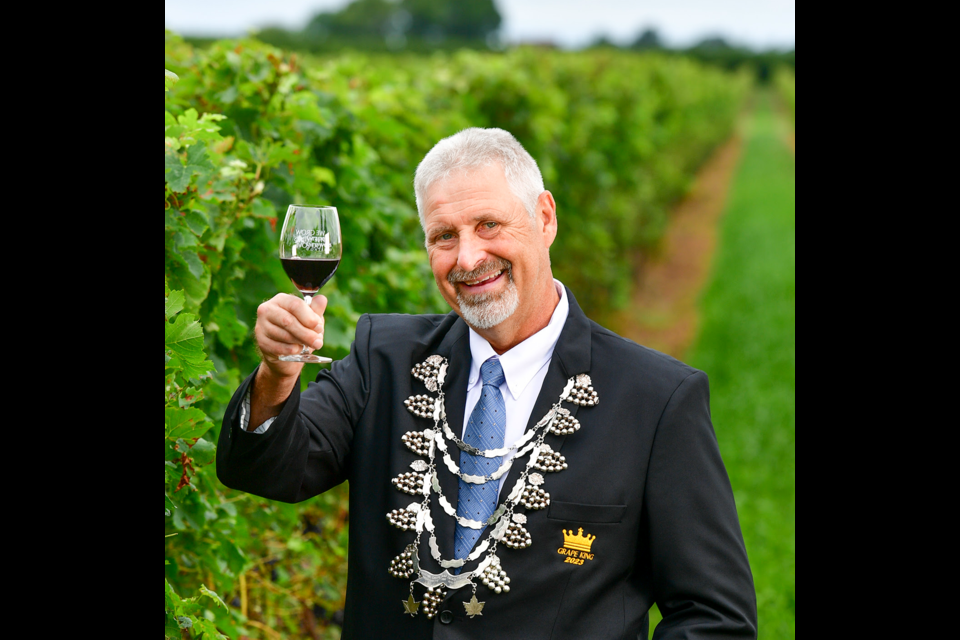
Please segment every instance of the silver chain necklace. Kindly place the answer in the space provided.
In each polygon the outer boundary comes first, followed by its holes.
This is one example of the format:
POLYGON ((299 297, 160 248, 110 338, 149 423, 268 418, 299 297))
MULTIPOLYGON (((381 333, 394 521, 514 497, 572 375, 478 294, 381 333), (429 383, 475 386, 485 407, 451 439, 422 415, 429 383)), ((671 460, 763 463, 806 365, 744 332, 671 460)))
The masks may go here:
POLYGON ((582 406, 594 406, 600 401, 588 374, 580 374, 569 379, 558 400, 543 417, 511 446, 483 451, 462 442, 451 430, 447 421, 443 386, 448 366, 447 360, 435 354, 414 367, 412 375, 424 382, 428 390, 438 394, 436 398, 423 395, 410 396, 404 403, 408 410, 419 418, 433 418, 433 428, 404 434, 402 441, 415 454, 428 457, 429 462, 417 459, 411 464, 412 472, 404 472, 390 482, 398 489, 411 495, 423 495, 422 500, 386 514, 389 523, 405 531, 416 530, 416 539, 391 561, 388 573, 399 578, 410 579, 410 597, 403 603, 406 615, 416 616, 421 605, 427 618, 433 618, 448 589, 458 589, 470 585, 473 591, 472 601, 463 603, 468 616, 479 615, 485 603, 476 600, 477 579, 496 594, 509 592, 510 579, 502 568, 496 552, 499 542, 515 550, 531 546, 532 540, 524 525, 528 519, 524 513, 514 513, 518 504, 531 511, 549 506, 549 494, 540 488, 545 479, 538 471, 557 472, 568 468, 565 458, 543 441, 547 434, 569 435, 580 429, 580 423, 561 405, 564 400, 582 406), (497 481, 510 470, 514 461, 529 453, 530 458, 506 499, 485 522, 457 516, 456 509, 443 494, 437 476, 436 449, 441 451, 444 462, 450 472, 466 482, 476 484, 497 481), (444 512, 462 526, 478 530, 488 526, 488 534, 465 559, 444 560, 438 547, 433 519, 430 511, 431 493, 436 493, 438 503, 444 512), (450 440, 462 451, 487 458, 500 457, 514 451, 516 455, 486 477, 462 473, 448 451, 446 440, 450 440), (419 553, 421 537, 425 530, 429 532, 430 555, 444 568, 438 575, 420 568, 419 553), (481 557, 485 552, 485 557, 473 571, 456 575, 449 572, 481 557), (414 586, 417 582, 427 588, 420 603, 414 600, 414 586))

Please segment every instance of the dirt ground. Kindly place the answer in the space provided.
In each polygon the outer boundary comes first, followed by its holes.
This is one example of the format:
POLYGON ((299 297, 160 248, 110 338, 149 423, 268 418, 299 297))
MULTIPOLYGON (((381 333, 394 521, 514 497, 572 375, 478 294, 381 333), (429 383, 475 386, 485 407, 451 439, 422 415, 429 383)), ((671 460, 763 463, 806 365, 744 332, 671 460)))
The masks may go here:
POLYGON ((697 298, 707 279, 717 241, 718 223, 724 209, 728 192, 742 149, 742 137, 738 132, 714 153, 698 173, 690 193, 675 209, 659 251, 639 261, 635 274, 635 288, 629 307, 603 318, 601 322, 620 335, 681 359, 697 333, 697 298))

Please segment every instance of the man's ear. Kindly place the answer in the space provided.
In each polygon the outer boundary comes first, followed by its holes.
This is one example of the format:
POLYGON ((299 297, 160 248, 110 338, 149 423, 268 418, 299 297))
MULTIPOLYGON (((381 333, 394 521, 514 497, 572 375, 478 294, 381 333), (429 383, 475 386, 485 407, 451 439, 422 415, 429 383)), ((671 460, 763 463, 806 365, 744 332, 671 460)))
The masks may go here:
POLYGON ((556 212, 556 203, 550 191, 544 190, 538 198, 536 218, 537 228, 542 233, 545 247, 549 248, 556 238, 558 227, 556 212))

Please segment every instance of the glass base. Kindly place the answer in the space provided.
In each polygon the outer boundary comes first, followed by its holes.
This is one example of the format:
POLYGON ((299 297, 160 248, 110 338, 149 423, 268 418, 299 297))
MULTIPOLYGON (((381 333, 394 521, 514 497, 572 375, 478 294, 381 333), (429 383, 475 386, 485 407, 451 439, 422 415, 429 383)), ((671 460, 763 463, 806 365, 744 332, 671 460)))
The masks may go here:
POLYGON ((324 364, 333 362, 331 358, 310 354, 297 354, 295 355, 287 355, 279 356, 277 360, 288 362, 298 362, 324 364))

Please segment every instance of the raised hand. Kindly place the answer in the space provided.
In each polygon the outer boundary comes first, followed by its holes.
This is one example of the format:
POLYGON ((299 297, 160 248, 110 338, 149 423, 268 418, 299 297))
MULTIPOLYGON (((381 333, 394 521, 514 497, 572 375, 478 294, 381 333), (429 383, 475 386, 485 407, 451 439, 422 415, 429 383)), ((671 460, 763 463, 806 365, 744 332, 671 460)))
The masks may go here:
POLYGON ((289 294, 280 293, 258 306, 255 335, 258 348, 262 356, 264 365, 275 375, 279 377, 299 376, 303 364, 295 362, 284 362, 277 359, 282 355, 291 355, 300 353, 303 344, 313 349, 320 349, 323 343, 324 320, 323 316, 328 300, 324 295, 315 295, 308 306, 304 300, 289 294))

